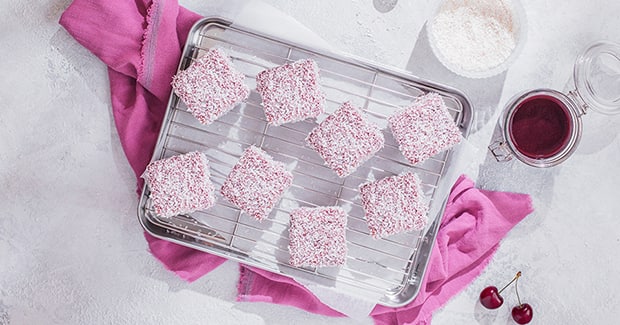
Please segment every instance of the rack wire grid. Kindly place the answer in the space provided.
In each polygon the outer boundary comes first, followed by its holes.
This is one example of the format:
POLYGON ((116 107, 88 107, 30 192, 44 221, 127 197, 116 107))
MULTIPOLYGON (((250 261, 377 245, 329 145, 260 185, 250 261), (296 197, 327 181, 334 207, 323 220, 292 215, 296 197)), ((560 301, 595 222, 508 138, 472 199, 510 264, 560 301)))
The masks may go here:
POLYGON ((430 91, 439 92, 465 137, 467 133, 470 107, 464 96, 449 88, 404 75, 351 58, 306 48, 276 39, 211 18, 197 23, 190 33, 179 69, 183 70, 210 48, 219 47, 230 56, 236 69, 245 74, 246 82, 252 91, 248 99, 210 125, 201 125, 187 110, 185 104, 172 94, 153 158, 157 160, 197 150, 205 153, 209 160, 217 201, 214 207, 187 215, 164 218, 154 214, 148 188, 144 189, 139 208, 140 219, 147 230, 159 237, 267 270, 337 288, 358 296, 370 298, 380 296, 380 303, 387 306, 400 306, 413 299, 417 293, 443 208, 445 197, 438 197, 438 186, 442 186, 442 177, 450 164, 451 150, 445 151, 417 165, 411 165, 401 153, 387 126, 387 117, 413 102, 416 97, 430 91), (326 112, 318 118, 276 126, 267 123, 262 109, 260 96, 255 90, 255 77, 260 71, 304 58, 312 58, 319 65, 322 88, 326 96, 326 112), (385 139, 385 147, 348 177, 341 178, 325 165, 321 157, 305 144, 305 138, 312 129, 347 100, 362 109, 369 119, 381 128, 385 139), (430 206, 429 225, 426 229, 375 239, 369 235, 357 189, 363 183, 407 172, 415 172, 420 178, 424 195, 430 206), (297 268, 289 265, 288 238, 289 212, 299 206, 341 206, 349 214, 346 229, 348 254, 343 267, 297 268), (284 163, 294 176, 293 183, 266 220, 260 222, 245 214, 219 194, 219 189, 244 150, 251 145, 259 146, 275 159, 284 163))

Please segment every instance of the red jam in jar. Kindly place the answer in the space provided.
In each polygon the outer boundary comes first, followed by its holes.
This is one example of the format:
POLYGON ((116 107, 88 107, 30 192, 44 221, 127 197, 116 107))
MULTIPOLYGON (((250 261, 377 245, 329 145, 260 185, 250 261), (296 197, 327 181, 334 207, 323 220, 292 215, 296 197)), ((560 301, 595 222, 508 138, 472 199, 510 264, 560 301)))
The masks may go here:
POLYGON ((575 88, 565 93, 545 88, 524 91, 514 96, 505 106, 500 124, 502 136, 489 145, 489 150, 498 161, 509 161, 514 157, 529 166, 543 168, 556 166, 570 157, 575 151, 580 140, 583 127, 581 117, 590 108, 603 114, 620 114, 620 88, 614 82, 620 74, 620 44, 604 41, 594 43, 581 55, 577 58, 574 68, 574 80, 575 88))
POLYGON ((557 154, 565 148, 569 142, 571 133, 572 125, 568 109, 561 101, 554 97, 548 95, 540 94, 525 99, 515 107, 510 122, 510 136, 516 150, 528 157, 536 159, 544 159, 552 157, 557 154))

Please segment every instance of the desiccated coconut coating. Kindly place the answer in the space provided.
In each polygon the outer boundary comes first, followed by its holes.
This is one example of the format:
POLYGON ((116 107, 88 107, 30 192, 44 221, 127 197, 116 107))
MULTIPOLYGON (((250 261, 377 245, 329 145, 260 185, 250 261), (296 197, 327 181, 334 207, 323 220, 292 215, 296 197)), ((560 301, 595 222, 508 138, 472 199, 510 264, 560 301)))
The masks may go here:
POLYGON ((297 267, 306 266, 314 267, 335 266, 344 265, 347 251, 345 235, 346 219, 347 219, 345 211, 339 207, 319 207, 315 208, 303 207, 291 211, 290 218, 289 238, 290 264, 297 267))
POLYGON ((310 132, 306 140, 309 146, 313 148, 324 159, 325 163, 341 177, 345 177, 353 172, 363 163, 370 158, 379 150, 384 146, 384 139, 383 135, 377 126, 367 121, 358 109, 353 106, 350 102, 345 102, 336 112, 328 117, 310 132))
POLYGON ((388 122, 394 138, 398 141, 400 150, 407 159, 413 164, 423 161, 430 157, 459 143, 463 137, 460 132, 441 97, 436 93, 428 93, 428 94, 418 97, 411 106, 389 117, 388 122))
POLYGON ((420 183, 416 175, 412 173, 408 173, 398 176, 387 177, 377 181, 366 183, 360 186, 360 190, 362 205, 365 211, 365 216, 368 226, 371 235, 376 238, 414 230, 420 230, 424 228, 427 222, 428 207, 420 188, 420 183))
POLYGON ((244 100, 249 96, 250 90, 244 83, 245 76, 234 69, 230 60, 221 50, 216 48, 210 50, 203 56, 193 61, 187 69, 179 72, 173 77, 172 86, 175 92, 187 106, 189 111, 197 118, 199 122, 206 125, 211 123, 229 111, 238 103, 244 100))
POLYGON ((262 105, 268 122, 274 125, 280 125, 285 123, 294 122, 316 117, 324 112, 325 95, 320 88, 319 79, 319 69, 316 63, 311 59, 304 59, 259 72, 256 78, 257 90, 262 98, 262 105))
POLYGON ((204 154, 199 152, 192 152, 185 154, 179 155, 152 162, 147 166, 143 176, 151 191, 150 196, 153 202, 153 206, 156 214, 165 217, 169 217, 184 213, 190 213, 195 211, 212 207, 215 203, 214 186, 210 179, 208 160, 204 154))
POLYGON ((274 160, 269 155, 259 148, 252 146, 245 150, 242 156, 229 174, 221 188, 221 194, 237 206, 247 214, 261 221, 265 219, 276 204, 280 199, 284 191, 292 184, 293 176, 285 167, 283 163, 274 160))

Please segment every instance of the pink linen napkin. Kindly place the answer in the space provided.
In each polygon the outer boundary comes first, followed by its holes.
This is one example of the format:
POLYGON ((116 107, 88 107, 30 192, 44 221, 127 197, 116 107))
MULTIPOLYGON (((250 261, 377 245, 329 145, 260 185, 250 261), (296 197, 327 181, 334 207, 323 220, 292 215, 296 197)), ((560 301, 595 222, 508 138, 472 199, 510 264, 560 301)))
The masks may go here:
MULTIPOLYGON (((501 240, 516 224, 533 211, 530 197, 524 194, 488 191, 476 189, 472 180, 463 175, 455 183, 449 196, 442 220, 431 255, 426 276, 422 282, 420 292, 413 301, 404 307, 392 308, 377 305, 370 314, 377 324, 429 324, 433 312, 444 305, 449 299, 461 291, 477 277, 487 265, 497 248, 501 240)), ((291 305, 316 313, 331 316, 343 315, 317 300, 311 292, 293 280, 286 277, 242 265, 238 294, 238 301, 260 301, 291 305)))
MULTIPOLYGON (((150 160, 171 90, 170 83, 181 55, 182 46, 191 26, 201 17, 179 6, 175 0, 137 0, 131 1, 75 0, 63 14, 59 23, 80 43, 101 59, 108 66, 114 119, 125 154, 138 179, 138 191, 142 186, 141 175, 150 160)), ((499 242, 509 229, 531 211, 530 198, 524 195, 475 190, 471 181, 461 177, 452 192, 433 252, 430 268, 421 293, 410 305, 395 310, 379 306, 370 314, 380 323, 408 323, 429 318, 431 313, 475 278, 489 261, 499 242)), ((292 305, 317 313, 334 316, 342 315, 323 304, 306 289, 288 278, 260 270, 242 266, 238 300, 251 301, 267 301, 292 305)), ((186 280, 193 281, 223 263, 225 259, 155 238, 144 233, 151 251, 167 268, 186 280)))
MULTIPOLYGON (((137 191, 141 191, 143 183, 141 176, 150 160, 153 152, 171 91, 171 81, 177 67, 187 35, 192 26, 201 16, 179 6, 176 0, 167 1, 163 0, 92 1, 84 0, 75 0, 61 16, 60 23, 77 41, 102 60, 108 67, 113 115, 124 152, 138 180, 137 191)), ((193 281, 225 262, 225 259, 155 238, 144 232, 151 251, 167 268, 186 280, 193 281)))

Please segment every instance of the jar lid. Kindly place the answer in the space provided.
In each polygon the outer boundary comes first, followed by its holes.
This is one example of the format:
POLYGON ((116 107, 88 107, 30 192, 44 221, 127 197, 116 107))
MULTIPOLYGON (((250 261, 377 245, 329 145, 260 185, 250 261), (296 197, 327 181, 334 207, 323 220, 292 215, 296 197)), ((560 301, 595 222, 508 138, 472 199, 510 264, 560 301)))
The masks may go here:
POLYGON ((604 41, 600 41, 593 44, 577 59, 574 69, 574 75, 575 83, 579 97, 583 100, 585 104, 598 112, 606 114, 616 114, 620 113, 620 44, 604 41))

